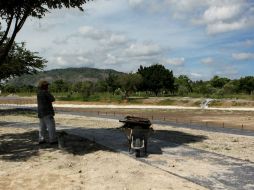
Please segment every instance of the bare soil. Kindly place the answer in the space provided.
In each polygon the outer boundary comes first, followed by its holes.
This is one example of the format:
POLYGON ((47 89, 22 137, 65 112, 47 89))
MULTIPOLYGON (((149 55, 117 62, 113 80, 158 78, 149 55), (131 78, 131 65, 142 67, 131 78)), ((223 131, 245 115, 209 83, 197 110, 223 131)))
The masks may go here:
MULTIPOLYGON (((5 114, 0 117, 0 189, 103 189, 206 189, 187 180, 133 159, 123 154, 108 149, 99 145, 94 142, 72 135, 67 135, 67 143, 64 149, 59 149, 57 145, 53 146, 47 145, 37 145, 37 137, 38 133, 36 128, 29 128, 38 126, 38 119, 35 114, 5 114)), ((254 141, 253 137, 203 131, 194 129, 178 128, 172 126, 152 125, 155 130, 155 135, 160 135, 160 138, 170 139, 171 142, 231 157, 246 161, 254 162, 254 141), (193 139, 193 137, 202 137, 202 139, 193 139)), ((116 120, 81 116, 66 114, 57 114, 55 118, 58 126, 63 126, 85 128, 104 128, 108 129, 117 128, 122 125, 116 120)), ((195 172, 205 177, 209 177, 214 171, 223 170, 223 168, 218 168, 208 163, 205 166, 198 169, 199 160, 191 159, 185 162, 185 165, 179 163, 180 158, 172 158, 167 164, 175 170, 180 172, 187 176, 190 175, 190 171, 195 170, 195 172)), ((154 154, 149 159, 159 162, 161 156, 154 154)))
POLYGON ((37 136, 37 131, 33 129, 24 129, 12 127, 0 127, 0 134, 1 139, 0 152, 0 189, 60 189, 138 189, 182 189, 201 190, 205 188, 181 178, 175 176, 161 170, 137 161, 125 155, 111 151, 92 142, 73 135, 65 137, 68 143, 63 151, 56 146, 42 145, 40 146, 36 144, 37 136))
POLYGON ((157 110, 149 109, 100 109, 96 108, 92 109, 68 108, 58 108, 55 110, 62 111, 74 111, 90 115, 98 116, 99 115, 107 115, 119 117, 120 116, 133 115, 141 117, 150 118, 148 119, 154 120, 169 121, 177 123, 183 123, 189 125, 199 125, 204 126, 223 127, 243 129, 254 130, 254 112, 250 111, 233 111, 211 110, 165 110, 161 109, 157 110))

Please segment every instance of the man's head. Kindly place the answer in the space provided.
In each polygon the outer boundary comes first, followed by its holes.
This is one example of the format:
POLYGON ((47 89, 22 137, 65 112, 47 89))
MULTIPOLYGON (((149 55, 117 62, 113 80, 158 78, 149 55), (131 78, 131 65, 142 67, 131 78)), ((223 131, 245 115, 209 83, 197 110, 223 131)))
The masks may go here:
POLYGON ((49 83, 45 80, 41 80, 38 85, 38 88, 42 90, 47 90, 48 88, 49 83))

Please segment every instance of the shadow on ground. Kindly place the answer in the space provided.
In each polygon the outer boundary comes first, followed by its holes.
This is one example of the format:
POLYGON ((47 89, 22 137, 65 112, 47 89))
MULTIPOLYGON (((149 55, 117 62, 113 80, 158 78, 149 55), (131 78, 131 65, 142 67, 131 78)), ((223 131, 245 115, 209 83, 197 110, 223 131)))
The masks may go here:
MULTIPOLYGON (((74 128, 70 129, 70 128, 65 130, 66 132, 79 135, 94 141, 107 147, 110 147, 111 149, 126 152, 128 152, 128 142, 127 137, 121 128, 74 128)), ((187 144, 201 142, 208 138, 205 136, 188 134, 183 132, 164 130, 157 130, 152 133, 148 139, 148 144, 147 151, 148 155, 151 154, 163 154, 162 148, 171 148, 176 147, 187 144)))
MULTIPOLYGON (((69 133, 64 135, 64 140, 65 144, 63 150, 68 153, 82 155, 99 150, 109 150, 104 147, 109 147, 113 150, 128 151, 128 143, 127 138, 123 132, 118 128, 106 128, 103 126, 98 126, 101 128, 77 128, 58 126, 58 127, 67 128, 63 130, 69 133)), ((38 130, 21 133, 0 134, 0 159, 10 160, 12 161, 29 159, 30 157, 38 155, 40 149, 47 149, 49 152, 58 149, 58 145, 47 145, 49 144, 38 145, 38 131, 38 130)), ((201 142, 207 138, 205 136, 195 135, 177 131, 161 130, 156 130, 151 136, 148 142, 148 154, 162 154, 162 149, 180 146, 184 144, 201 142)), ((35 111, 30 109, 11 109, 9 110, 0 110, 0 115, 9 114, 35 114, 35 111)), ((13 123, 5 122, 0 122, 0 127, 26 128, 30 128, 34 127, 34 123, 30 125, 26 123, 12 122, 13 123)))
POLYGON ((171 142, 172 143, 176 143, 176 145, 186 144, 191 143, 202 142, 202 141, 207 139, 207 137, 202 135, 194 135, 182 132, 177 131, 161 130, 156 130, 152 137, 158 139, 165 141, 171 142))
MULTIPOLYGON (((9 133, 0 135, 0 159, 4 160, 13 161, 23 161, 27 160, 31 157, 39 155, 39 150, 43 149, 48 151, 52 151, 59 150, 58 144, 51 145, 47 143, 39 145, 38 142, 38 131, 32 131, 21 133, 9 133)), ((77 155, 82 155, 100 150, 109 150, 93 142, 75 135, 64 134, 64 146, 61 150, 66 153, 77 155)), ((58 133, 62 133, 59 130, 58 133)))
POLYGON ((31 114, 35 115, 36 114, 37 116, 37 111, 35 109, 27 108, 11 108, 9 109, 0 109, 0 115, 22 115, 31 114))
MULTIPOLYGON (((58 136, 62 136, 62 139, 64 139, 64 148, 61 149, 67 153, 78 155, 82 155, 100 150, 106 150, 110 151, 114 150, 127 151, 128 147, 127 138, 121 130, 114 128, 96 128, 91 129, 83 128, 69 128, 62 130, 58 131, 58 136), (93 138, 87 138, 90 134, 93 138), (105 147, 110 147, 110 150, 105 147)), ((0 134, 0 159, 14 161, 26 160, 34 156, 38 155, 40 149, 45 149, 48 151, 54 151, 59 149, 58 145, 52 145, 46 144, 38 145, 38 133, 37 129, 32 131, 21 133, 15 133, 0 134)), ((206 136, 192 135, 187 133, 175 131, 159 130, 154 132, 148 142, 148 154, 162 154, 162 148, 180 146, 184 144, 200 142, 206 139, 206 136)), ((2 122, 0 126, 4 128, 11 124, 11 127, 20 127, 24 128, 26 124, 20 123, 11 123, 5 124, 2 122)))

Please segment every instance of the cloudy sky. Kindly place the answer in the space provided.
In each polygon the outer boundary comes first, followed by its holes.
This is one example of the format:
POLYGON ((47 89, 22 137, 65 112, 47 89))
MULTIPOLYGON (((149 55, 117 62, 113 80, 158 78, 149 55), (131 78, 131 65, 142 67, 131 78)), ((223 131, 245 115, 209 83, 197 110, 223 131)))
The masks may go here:
POLYGON ((47 69, 74 67, 112 68, 119 71, 130 72, 135 72, 140 65, 148 66, 155 63, 163 64, 167 68, 174 71, 174 75, 186 74, 193 80, 206 80, 216 75, 232 78, 237 78, 244 76, 254 76, 254 0, 249 0, 95 0, 85 5, 85 12, 74 9, 65 9, 53 11, 42 19, 29 19, 17 37, 17 41, 25 41, 29 49, 35 51, 48 60, 47 69))

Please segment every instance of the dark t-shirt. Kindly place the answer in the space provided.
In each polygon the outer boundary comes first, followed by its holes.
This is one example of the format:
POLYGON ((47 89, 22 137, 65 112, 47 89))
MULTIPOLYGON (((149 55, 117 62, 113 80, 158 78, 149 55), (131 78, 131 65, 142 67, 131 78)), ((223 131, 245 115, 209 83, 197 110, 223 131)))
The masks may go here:
POLYGON ((38 90, 37 95, 38 112, 38 117, 41 118, 45 116, 50 115, 54 116, 54 110, 52 104, 55 100, 54 96, 50 94, 50 92, 46 90, 38 90))

